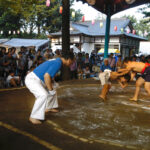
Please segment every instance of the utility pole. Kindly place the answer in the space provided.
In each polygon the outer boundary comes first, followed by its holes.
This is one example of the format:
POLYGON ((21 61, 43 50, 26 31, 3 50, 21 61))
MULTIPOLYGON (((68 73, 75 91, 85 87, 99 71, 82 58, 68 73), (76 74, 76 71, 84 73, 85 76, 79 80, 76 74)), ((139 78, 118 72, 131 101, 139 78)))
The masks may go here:
POLYGON ((69 52, 70 48, 70 0, 62 0, 62 5, 63 9, 62 16, 62 54, 65 55, 69 52))
MULTIPOLYGON (((62 56, 66 56, 70 50, 70 0, 62 0, 62 5, 63 9, 62 16, 62 56)), ((62 72, 62 80, 66 80, 70 79, 70 71, 68 67, 63 66, 62 70, 61 74, 62 72)))

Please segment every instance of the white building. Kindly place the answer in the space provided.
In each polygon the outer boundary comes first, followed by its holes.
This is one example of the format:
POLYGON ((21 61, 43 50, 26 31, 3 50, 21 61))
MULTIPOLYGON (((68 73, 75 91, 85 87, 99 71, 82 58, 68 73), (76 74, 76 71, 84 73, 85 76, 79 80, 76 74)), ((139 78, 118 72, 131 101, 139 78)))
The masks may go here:
MULTIPOLYGON (((90 53, 93 51, 91 50, 99 51, 100 49, 104 49, 105 41, 105 32, 106 20, 97 20, 93 25, 90 21, 75 23, 71 23, 70 28, 70 43, 71 45, 75 45, 81 51, 85 51, 86 53, 90 53)), ((110 29, 110 33, 109 48, 112 49, 118 49, 123 56, 123 57, 133 55, 138 53, 139 51, 139 45, 140 41, 146 41, 147 39, 143 37, 137 36, 129 19, 123 18, 121 19, 112 19, 111 22, 110 29)), ((60 46, 61 46, 62 42, 62 39, 61 32, 56 32, 58 33, 51 33, 50 35, 51 43, 51 47, 60 46)))

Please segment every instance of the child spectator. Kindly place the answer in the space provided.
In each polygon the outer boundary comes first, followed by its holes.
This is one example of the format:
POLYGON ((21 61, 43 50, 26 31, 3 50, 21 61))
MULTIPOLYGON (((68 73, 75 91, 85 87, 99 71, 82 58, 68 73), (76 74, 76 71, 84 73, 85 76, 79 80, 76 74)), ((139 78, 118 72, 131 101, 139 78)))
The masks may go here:
POLYGON ((77 68, 78 79, 82 79, 83 77, 83 71, 80 64, 79 64, 77 68))
POLYGON ((90 73, 91 73, 88 65, 87 65, 84 70, 83 78, 84 77, 85 78, 89 78, 90 77, 90 73))
POLYGON ((18 87, 16 86, 20 85, 20 81, 21 81, 19 76, 15 76, 14 70, 13 72, 12 69, 9 73, 9 74, 6 80, 8 86, 14 87, 18 87))

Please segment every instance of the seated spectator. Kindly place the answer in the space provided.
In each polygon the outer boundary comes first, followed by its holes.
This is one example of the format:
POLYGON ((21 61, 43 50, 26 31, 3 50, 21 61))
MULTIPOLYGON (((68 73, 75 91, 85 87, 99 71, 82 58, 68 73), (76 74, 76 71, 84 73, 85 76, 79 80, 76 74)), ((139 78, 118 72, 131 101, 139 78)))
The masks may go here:
POLYGON ((79 64, 77 68, 78 79, 82 79, 83 77, 83 71, 80 64, 79 64))
POLYGON ((83 76, 85 78, 89 78, 91 73, 88 65, 87 65, 84 70, 83 73, 84 73, 83 76))
POLYGON ((112 70, 112 69, 109 64, 108 61, 108 59, 104 59, 104 63, 102 64, 100 68, 100 72, 104 72, 105 68, 106 69, 112 70))
POLYGON ((15 75, 14 71, 10 71, 8 76, 6 80, 7 84, 12 87, 16 87, 20 85, 21 81, 20 77, 19 76, 15 76, 15 75))

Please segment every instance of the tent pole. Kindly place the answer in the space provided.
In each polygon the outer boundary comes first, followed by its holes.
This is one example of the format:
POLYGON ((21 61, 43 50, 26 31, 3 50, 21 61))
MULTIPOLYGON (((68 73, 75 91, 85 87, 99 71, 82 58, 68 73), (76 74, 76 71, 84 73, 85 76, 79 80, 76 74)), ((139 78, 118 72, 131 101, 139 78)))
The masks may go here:
POLYGON ((110 8, 111 10, 110 5, 108 5, 107 10, 108 8, 107 12, 108 11, 107 15, 106 24, 105 37, 105 43, 104 54, 104 58, 107 58, 108 56, 109 40, 110 30, 111 14, 111 12, 110 8))

